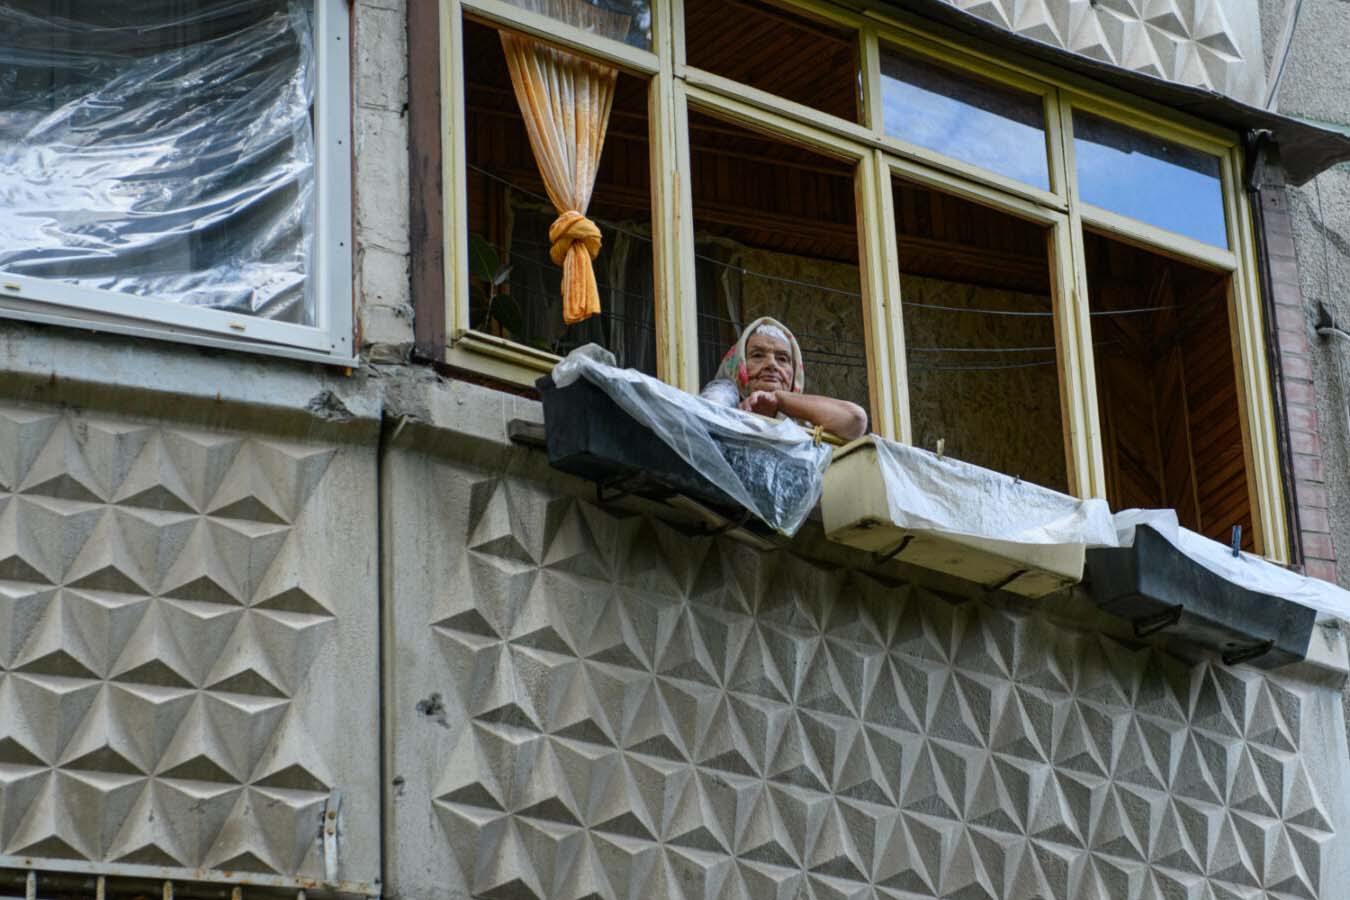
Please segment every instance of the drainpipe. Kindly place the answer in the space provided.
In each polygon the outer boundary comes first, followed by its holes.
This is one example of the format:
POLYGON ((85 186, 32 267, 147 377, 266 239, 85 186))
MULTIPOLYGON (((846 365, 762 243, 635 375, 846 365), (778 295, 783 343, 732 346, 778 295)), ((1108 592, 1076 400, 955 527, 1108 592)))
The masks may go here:
POLYGON ((1274 149, 1270 130, 1260 129, 1247 132, 1244 138, 1246 161, 1245 186, 1248 193, 1256 232, 1256 260, 1261 289, 1261 310, 1267 357, 1279 459, 1279 468, 1287 531, 1290 537, 1291 565, 1301 569, 1304 561, 1299 513, 1296 501, 1295 486, 1292 464, 1292 453, 1283 388, 1282 364, 1277 337, 1273 279, 1261 193, 1265 184, 1267 148, 1274 149))

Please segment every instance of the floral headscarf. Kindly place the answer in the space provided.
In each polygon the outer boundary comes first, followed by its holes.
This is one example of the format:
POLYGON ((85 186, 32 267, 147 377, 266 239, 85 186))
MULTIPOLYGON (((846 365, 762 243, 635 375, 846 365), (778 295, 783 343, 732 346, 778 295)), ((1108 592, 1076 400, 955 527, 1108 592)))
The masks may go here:
POLYGON ((790 390, 795 393, 802 393, 805 384, 804 365, 799 345, 793 333, 779 322, 771 317, 762 317, 757 319, 744 329, 735 345, 728 350, 717 371, 716 378, 731 381, 735 386, 740 397, 745 398, 749 393, 749 374, 746 360, 747 356, 747 345, 749 338, 762 328, 767 326, 781 332, 789 344, 792 360, 793 372, 790 390))

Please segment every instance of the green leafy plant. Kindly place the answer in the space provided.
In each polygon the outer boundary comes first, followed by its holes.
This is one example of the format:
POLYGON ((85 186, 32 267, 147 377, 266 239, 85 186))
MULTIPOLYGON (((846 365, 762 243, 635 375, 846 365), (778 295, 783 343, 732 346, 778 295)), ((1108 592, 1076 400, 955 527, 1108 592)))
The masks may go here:
POLYGON ((476 328, 487 331, 494 321, 499 329, 513 335, 521 335, 523 330, 523 315, 519 306, 509 293, 503 293, 501 289, 509 277, 512 265, 503 265, 495 248, 479 234, 471 234, 469 241, 470 308, 471 320, 476 328))

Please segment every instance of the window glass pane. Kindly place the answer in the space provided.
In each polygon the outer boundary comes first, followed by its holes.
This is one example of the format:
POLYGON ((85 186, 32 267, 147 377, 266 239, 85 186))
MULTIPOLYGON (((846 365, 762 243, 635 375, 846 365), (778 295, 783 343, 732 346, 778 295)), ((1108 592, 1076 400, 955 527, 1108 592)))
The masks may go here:
POLYGON ((147 0, 133 4, 111 4, 95 0, 25 0, 0 4, 0 271, 308 325, 315 324, 312 278, 315 149, 311 117, 313 52, 308 7, 278 2, 147 0))
POLYGON ((1043 102, 1037 95, 1010 89, 897 50, 884 48, 881 61, 884 128, 887 134, 1043 189, 1049 189, 1043 102))
MULTIPOLYGON (((804 363, 805 392, 849 401, 868 410, 869 390, 859 263, 853 165, 707 115, 690 112, 691 172, 696 261, 700 379, 705 386, 716 379, 725 354, 749 324, 765 315, 781 322, 798 339, 804 363)), ((750 385, 732 385, 732 397, 750 385)))
POLYGON ((1073 114, 1074 141, 1080 197, 1087 203, 1221 247, 1228 247, 1218 158, 1093 115, 1075 110, 1073 114))
POLYGON ((511 5, 541 14, 597 35, 620 41, 642 49, 651 49, 651 0, 505 0, 511 5))
POLYGON ((852 122, 859 121, 860 89, 857 33, 794 14, 768 4, 746 0, 684 0, 686 57, 688 64, 852 122))
POLYGON ((586 216, 601 230, 601 247, 592 264, 602 313, 570 326, 563 321, 562 269, 550 259, 550 227, 558 216, 539 171, 512 84, 498 31, 466 20, 464 32, 467 119, 466 134, 469 240, 470 327, 560 356, 586 343, 597 343, 615 353, 619 365, 655 374, 656 358, 647 125, 647 81, 619 73, 601 157, 586 216))
POLYGON ((1049 261, 1045 228, 969 201, 896 179, 892 186, 896 219, 913 443, 931 451, 941 442, 946 455, 1064 492, 1068 485, 1049 261))
POLYGON ((1212 272, 1087 231, 1085 251, 1107 495, 1112 508, 1172 508, 1182 525, 1227 544, 1234 525, 1241 525, 1244 549, 1255 550, 1238 381, 1227 304, 1230 274, 1212 272))

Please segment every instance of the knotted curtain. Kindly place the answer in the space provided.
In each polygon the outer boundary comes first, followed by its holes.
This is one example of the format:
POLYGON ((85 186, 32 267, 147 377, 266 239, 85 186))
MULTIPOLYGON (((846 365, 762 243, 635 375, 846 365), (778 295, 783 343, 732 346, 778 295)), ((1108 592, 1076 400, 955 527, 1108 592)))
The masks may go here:
MULTIPOLYGON (((577 323, 601 312, 592 263, 601 249, 601 232, 586 216, 605 139, 618 74, 616 69, 519 35, 501 32, 501 40, 516 97, 522 113, 530 145, 550 200, 559 214, 549 229, 550 259, 562 268, 563 319, 568 325, 577 323)), ((554 1, 550 13, 567 21, 601 12, 578 0, 554 1)), ((568 21, 583 27, 592 23, 568 21)))

